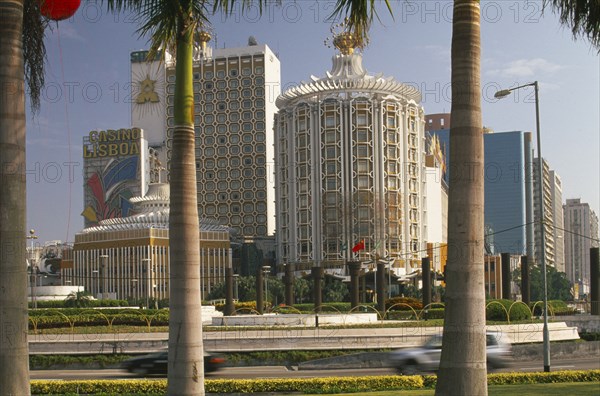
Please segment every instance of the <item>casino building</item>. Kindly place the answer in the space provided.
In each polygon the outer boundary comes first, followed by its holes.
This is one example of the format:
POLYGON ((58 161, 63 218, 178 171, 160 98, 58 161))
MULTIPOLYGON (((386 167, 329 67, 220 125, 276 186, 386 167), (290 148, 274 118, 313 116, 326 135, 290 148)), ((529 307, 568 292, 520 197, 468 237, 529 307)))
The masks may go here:
POLYGON ((314 78, 282 93, 276 101, 279 111, 275 118, 277 237, 277 256, 280 263, 293 263, 343 269, 347 260, 374 261, 367 251, 391 264, 398 276, 409 273, 419 265, 421 257, 426 256, 426 211, 425 164, 426 144, 421 94, 416 88, 379 75, 369 75, 362 64, 362 54, 355 52, 352 37, 343 32, 332 41, 340 53, 334 56, 332 69, 322 78, 314 78), (363 240, 365 249, 355 253, 351 248, 363 240))
MULTIPOLYGON (((63 281, 76 285, 82 285, 97 298, 156 300, 169 298, 169 185, 165 183, 151 183, 145 196, 135 196, 129 200, 136 214, 131 216, 110 218, 102 220, 95 226, 86 228, 75 236, 73 251, 73 267, 62 269, 63 281)), ((232 258, 230 240, 230 230, 212 220, 201 219, 200 223, 201 281, 201 292, 204 300, 214 285, 224 281, 225 268, 232 265, 232 258)))

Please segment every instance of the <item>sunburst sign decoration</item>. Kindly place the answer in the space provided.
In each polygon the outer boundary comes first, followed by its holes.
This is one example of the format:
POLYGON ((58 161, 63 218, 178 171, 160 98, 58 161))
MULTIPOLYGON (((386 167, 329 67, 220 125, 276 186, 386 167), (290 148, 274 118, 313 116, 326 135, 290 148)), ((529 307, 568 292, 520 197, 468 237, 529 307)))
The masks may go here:
POLYGON ((139 92, 135 100, 137 104, 142 104, 148 102, 155 103, 159 103, 159 97, 155 89, 156 80, 151 80, 148 74, 145 79, 139 82, 139 92))

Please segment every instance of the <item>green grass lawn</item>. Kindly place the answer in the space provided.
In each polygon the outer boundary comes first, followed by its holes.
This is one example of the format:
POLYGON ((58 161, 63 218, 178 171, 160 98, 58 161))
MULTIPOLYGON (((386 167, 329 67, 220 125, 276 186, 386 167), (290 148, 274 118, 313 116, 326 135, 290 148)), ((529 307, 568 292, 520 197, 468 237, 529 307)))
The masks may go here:
MULTIPOLYGON (((600 382, 593 382, 591 383, 564 383, 542 384, 509 385, 493 386, 488 387, 488 396, 537 396, 541 395, 548 396, 564 396, 568 395, 587 396, 600 396, 600 382)), ((428 390, 386 391, 381 392, 355 393, 351 395, 382 396, 392 396, 396 395, 409 396, 427 396, 434 395, 434 389, 428 390)), ((337 396, 344 395, 350 395, 346 393, 337 395, 337 396)))

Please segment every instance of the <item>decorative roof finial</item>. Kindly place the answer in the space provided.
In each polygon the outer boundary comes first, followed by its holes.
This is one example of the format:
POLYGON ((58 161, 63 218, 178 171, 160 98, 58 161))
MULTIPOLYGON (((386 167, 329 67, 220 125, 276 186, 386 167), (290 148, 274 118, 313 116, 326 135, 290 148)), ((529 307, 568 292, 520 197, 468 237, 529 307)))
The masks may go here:
POLYGON ((349 55, 353 53, 356 48, 360 47, 360 43, 356 36, 348 30, 348 20, 344 18, 344 21, 340 23, 332 25, 330 31, 333 37, 328 37, 325 41, 325 45, 330 48, 332 45, 340 51, 344 55, 349 55))
POLYGON ((195 41, 200 44, 203 54, 206 50, 206 48, 208 43, 212 38, 212 27, 205 25, 206 26, 201 26, 199 30, 196 32, 195 37, 195 41))

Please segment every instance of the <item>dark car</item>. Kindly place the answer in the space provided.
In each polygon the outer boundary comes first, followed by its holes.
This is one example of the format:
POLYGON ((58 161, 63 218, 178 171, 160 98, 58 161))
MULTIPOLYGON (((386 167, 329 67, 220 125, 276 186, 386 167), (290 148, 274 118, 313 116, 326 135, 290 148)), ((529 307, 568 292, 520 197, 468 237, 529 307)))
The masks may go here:
MULTIPOLYGON (((168 350, 164 350, 157 352, 137 357, 127 360, 122 363, 123 368, 132 373, 139 375, 167 375, 168 359, 168 350)), ((205 373, 208 373, 216 371, 223 366, 226 361, 224 357, 216 354, 205 352, 204 355, 204 369, 205 373)))
MULTIPOLYGON (((391 352, 390 356, 390 360, 399 373, 406 375, 413 375, 422 372, 432 372, 438 370, 440 362, 442 342, 442 335, 433 335, 423 346, 416 348, 401 349, 391 352)), ((499 368, 507 367, 511 356, 511 345, 503 340, 505 339, 500 333, 488 332, 486 335, 486 350, 488 370, 492 371, 499 368)))

